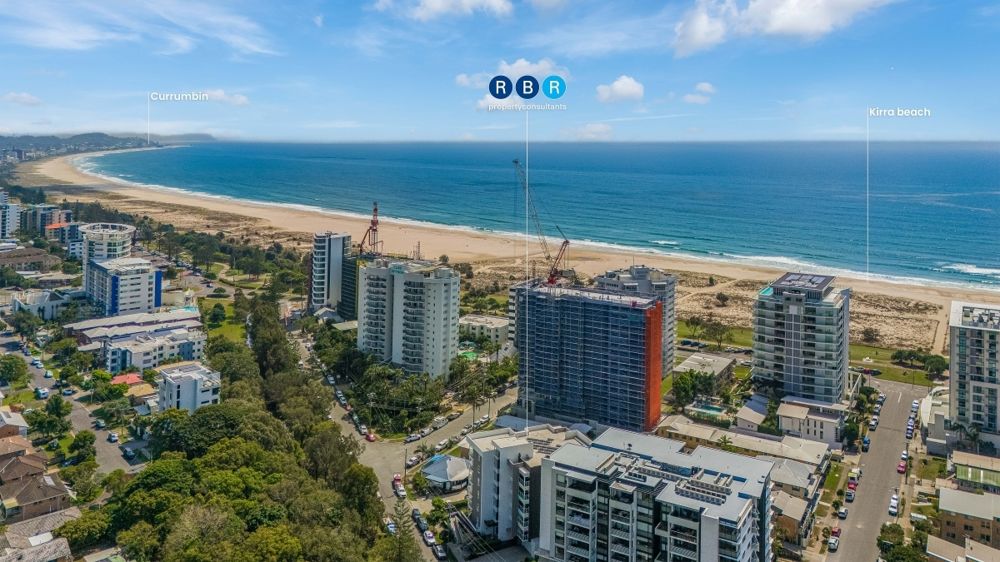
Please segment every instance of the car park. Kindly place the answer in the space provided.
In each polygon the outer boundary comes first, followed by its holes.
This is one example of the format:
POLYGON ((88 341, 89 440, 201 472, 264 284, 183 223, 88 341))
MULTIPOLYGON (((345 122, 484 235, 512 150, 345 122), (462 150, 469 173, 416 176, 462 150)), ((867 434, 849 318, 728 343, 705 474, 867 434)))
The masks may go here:
POLYGON ((429 530, 422 532, 422 536, 424 543, 428 546, 432 546, 437 544, 435 536, 433 532, 429 530))

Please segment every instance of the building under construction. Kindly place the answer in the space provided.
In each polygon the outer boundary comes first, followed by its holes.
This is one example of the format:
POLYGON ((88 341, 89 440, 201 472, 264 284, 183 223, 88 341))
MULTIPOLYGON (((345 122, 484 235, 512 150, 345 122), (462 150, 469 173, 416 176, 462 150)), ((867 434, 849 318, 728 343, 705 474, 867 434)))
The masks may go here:
POLYGON ((583 422, 638 431, 650 431, 660 419, 661 386, 663 370, 663 328, 666 302, 662 296, 613 290, 552 285, 542 280, 532 280, 513 287, 516 311, 515 339, 519 357, 519 409, 529 417, 583 422))

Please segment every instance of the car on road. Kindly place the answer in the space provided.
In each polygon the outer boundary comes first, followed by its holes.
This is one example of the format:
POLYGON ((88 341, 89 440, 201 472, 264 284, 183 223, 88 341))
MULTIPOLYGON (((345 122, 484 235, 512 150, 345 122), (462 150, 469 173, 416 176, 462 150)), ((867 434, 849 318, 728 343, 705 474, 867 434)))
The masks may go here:
POLYGON ((406 499, 407 495, 405 488, 401 483, 395 483, 394 486, 394 491, 397 497, 402 499, 406 499))
POLYGON ((837 514, 838 518, 843 520, 847 518, 848 514, 848 510, 847 507, 842 507, 838 510, 837 514))
POLYGON ((871 444, 871 440, 869 436, 865 436, 862 441, 862 451, 867 453, 870 449, 871 444))
POLYGON ((902 452, 900 457, 902 461, 904 461, 908 460, 909 456, 907 451, 906 450, 902 451, 902 452))
POLYGON ((110 432, 107 438, 108 441, 113 443, 119 441, 119 436, 117 432, 110 432))
POLYGON ((856 490, 858 485, 858 481, 854 480, 855 481, 850 481, 847 486, 849 492, 850 491, 854 491, 856 490))
POLYGON ((421 512, 419 508, 414 507, 411 511, 411 518, 415 521, 419 518, 421 517, 421 512))
POLYGON ((370 431, 365 434, 365 438, 367 442, 372 442, 376 441, 376 437, 374 433, 370 431))
POLYGON ((415 520, 415 524, 417 528, 421 533, 429 529, 429 525, 425 519, 421 515, 415 520))
POLYGON ((434 451, 438 452, 442 451, 449 446, 449 440, 441 440, 436 446, 434 451))
POLYGON ((899 499, 896 494, 893 494, 890 499, 888 511, 889 515, 894 516, 898 515, 899 499))
POLYGON ((395 535, 397 531, 397 528, 394 522, 390 518, 386 517, 384 520, 384 524, 387 532, 391 535, 395 535))
POLYGON ((362 424, 359 424, 358 428, 359 434, 364 435, 368 433, 368 429, 366 425, 362 424))
POLYGON ((46 370, 44 374, 44 378, 53 378, 53 374, 51 370, 46 370))
POLYGON ((64 388, 62 391, 62 395, 67 396, 71 396, 76 393, 76 390, 72 388, 64 388))
POLYGON ((907 466, 907 465, 906 461, 900 461, 897 465, 897 473, 898 473, 902 474, 906 472, 907 466))
POLYGON ((130 448, 123 448, 122 451, 123 457, 128 460, 131 460, 137 457, 135 450, 130 448))
POLYGON ((831 536, 836 537, 840 537, 842 533, 842 529, 838 526, 831 529, 831 536))
POLYGON ((409 443, 417 441, 422 437, 418 434, 410 434, 404 439, 404 443, 409 443))
POLYGON ((435 536, 433 532, 429 530, 422 532, 422 537, 424 542, 428 547, 433 546, 437 544, 435 536))
POLYGON ((856 490, 850 489, 845 493, 845 500, 848 502, 852 502, 855 500, 856 494, 856 490))
POLYGON ((412 456, 407 460, 406 465, 407 468, 411 468, 417 465, 421 461, 420 457, 416 456, 412 456))
POLYGON ((464 412, 460 410, 451 413, 445 418, 449 421, 454 421, 454 420, 459 418, 464 412))
POLYGON ((436 560, 441 561, 447 560, 447 553, 443 545, 438 544, 432 547, 432 552, 436 560))
POLYGON ((98 429, 103 429, 107 426, 105 421, 101 419, 97 419, 95 423, 95 427, 98 429))
POLYGON ((828 540, 828 550, 831 552, 836 552, 839 548, 840 538, 831 536, 828 540))

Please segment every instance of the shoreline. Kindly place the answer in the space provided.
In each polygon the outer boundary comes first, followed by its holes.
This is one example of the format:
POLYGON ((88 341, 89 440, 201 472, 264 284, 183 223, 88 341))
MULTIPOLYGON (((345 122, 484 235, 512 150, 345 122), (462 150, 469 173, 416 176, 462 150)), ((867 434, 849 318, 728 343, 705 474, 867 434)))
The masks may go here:
MULTIPOLYGON (((369 217, 346 212, 321 210, 302 206, 243 201, 163 186, 142 186, 78 169, 76 159, 93 158, 116 151, 104 151, 60 156, 18 165, 15 181, 29 187, 42 187, 55 200, 97 201, 126 212, 150 216, 181 228, 224 233, 241 239, 309 246, 313 232, 332 230, 348 233, 358 241, 369 224, 369 217)), ((568 255, 568 265, 588 276, 635 263, 668 269, 688 278, 680 280, 678 290, 678 316, 683 318, 694 310, 710 311, 738 325, 749 325, 748 308, 735 315, 722 308, 710 309, 711 298, 718 292, 736 291, 733 308, 750 304, 757 286, 775 279, 787 270, 781 268, 680 255, 652 250, 614 247, 611 243, 572 243, 568 255), (711 285, 706 281, 710 275, 719 283, 711 285), (681 302, 694 300, 682 309, 681 302)), ((436 225, 405 219, 380 219, 379 232, 387 253, 412 255, 418 242, 422 258, 447 255, 452 262, 470 261, 495 279, 508 280, 524 277, 526 250, 531 263, 541 259, 540 245, 532 238, 488 232, 468 227, 436 225)), ((934 327, 925 324, 916 331, 932 330, 932 337, 900 337, 900 341, 927 339, 925 347, 941 350, 945 346, 948 310, 951 299, 1000 304, 1000 292, 945 282, 837 275, 837 285, 851 287, 857 295, 868 294, 911 303, 923 314, 910 313, 896 305, 880 311, 913 320, 933 320, 934 327), (920 303, 934 305, 935 312, 930 315, 920 303)), ((133 150, 158 150, 170 147, 153 147, 133 150)), ((834 269, 818 267, 817 272, 834 269)), ((888 319, 880 313, 879 320, 888 319)))

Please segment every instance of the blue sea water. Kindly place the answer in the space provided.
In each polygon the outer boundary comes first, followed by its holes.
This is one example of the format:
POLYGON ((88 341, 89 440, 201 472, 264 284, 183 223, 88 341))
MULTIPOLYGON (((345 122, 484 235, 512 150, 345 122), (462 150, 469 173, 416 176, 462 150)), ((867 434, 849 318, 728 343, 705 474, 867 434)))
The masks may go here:
MULTIPOLYGON (((866 172, 864 143, 809 142, 758 143, 532 143, 528 173, 543 223, 552 235, 556 224, 576 242, 799 270, 863 274, 866 270, 866 172)), ((225 197, 367 215, 376 199, 383 217, 500 232, 524 232, 523 197, 510 161, 524 157, 524 146, 516 143, 409 143, 325 144, 229 143, 219 142, 162 150, 113 154, 79 159, 81 168, 123 181, 225 197)), ((871 275, 892 279, 966 285, 1000 291, 1000 143, 879 143, 870 147, 870 241, 868 257, 871 275)), ((400 248, 412 241, 395 241, 400 248)))

